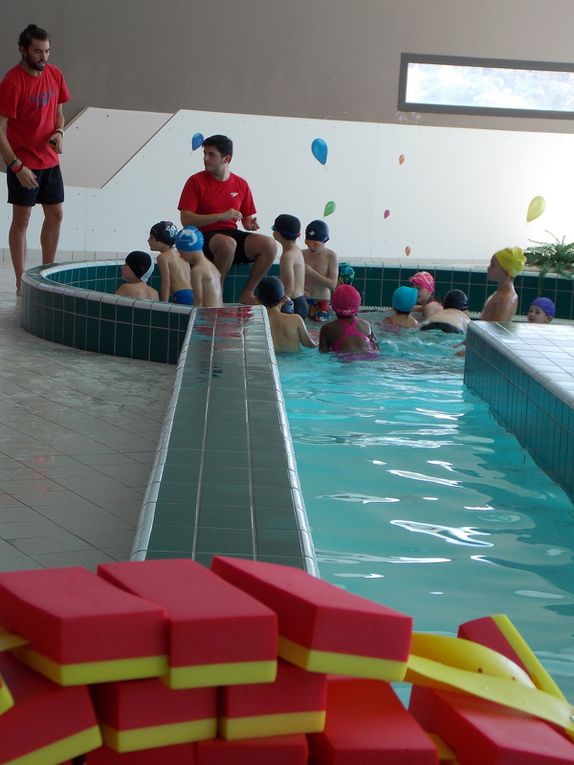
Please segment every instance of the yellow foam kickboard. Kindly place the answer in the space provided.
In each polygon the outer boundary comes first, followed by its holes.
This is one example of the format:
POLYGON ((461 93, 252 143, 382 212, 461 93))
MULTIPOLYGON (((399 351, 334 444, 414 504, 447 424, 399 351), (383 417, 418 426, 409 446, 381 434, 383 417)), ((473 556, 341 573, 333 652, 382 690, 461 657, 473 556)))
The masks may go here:
POLYGON ((190 721, 146 727, 120 731, 105 724, 100 725, 104 743, 111 749, 119 753, 124 753, 178 744, 187 743, 215 738, 217 733, 217 718, 209 718, 201 720, 190 721))
POLYGON ((4 765, 53 765, 57 763, 64 763, 75 757, 89 752, 98 748, 102 745, 102 738, 98 726, 89 729, 43 747, 23 756, 5 762, 4 765))
POLYGON ((14 706, 14 700, 10 691, 8 687, 0 674, 0 715, 7 711, 14 706))
POLYGON ((525 640, 508 617, 504 614, 496 614, 491 617, 500 631, 506 639, 522 662, 537 688, 557 697, 563 700, 567 700, 557 684, 545 669, 525 640))
POLYGON ((280 636, 278 653, 280 657, 308 671, 321 673, 346 675, 358 678, 381 680, 388 682, 403 680, 407 669, 407 662, 402 662, 363 656, 310 649, 280 636))
POLYGON ((235 740, 294 734, 315 733, 322 732, 325 725, 326 711, 311 711, 309 712, 300 712, 232 718, 221 717, 219 721, 219 735, 226 740, 235 740))
POLYGON ((64 665, 50 659, 28 647, 20 647, 11 651, 20 661, 61 686, 71 686, 124 680, 141 679, 160 676, 166 673, 168 668, 167 656, 157 656, 94 662, 79 663, 64 665))
POLYGON ((270 661, 227 663, 200 665, 177 667, 170 666, 166 675, 162 676, 162 681, 171 689, 178 689, 264 683, 271 683, 275 681, 277 672, 277 661, 270 661))

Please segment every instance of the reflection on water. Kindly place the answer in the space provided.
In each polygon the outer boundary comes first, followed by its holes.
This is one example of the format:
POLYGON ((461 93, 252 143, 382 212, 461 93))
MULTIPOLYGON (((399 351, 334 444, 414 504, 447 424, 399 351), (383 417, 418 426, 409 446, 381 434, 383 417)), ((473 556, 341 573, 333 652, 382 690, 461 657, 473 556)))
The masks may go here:
POLYGON ((453 354, 453 336, 426 338, 413 334, 381 340, 382 353, 380 359, 341 364, 336 358, 312 352, 280 358, 280 371, 302 486, 322 576, 341 587, 415 616, 415 629, 455 633, 460 622, 492 613, 507 613, 539 656, 555 674, 565 693, 574 699, 574 536, 573 507, 564 493, 535 464, 514 438, 496 424, 484 403, 465 390, 462 381, 463 361, 453 354))

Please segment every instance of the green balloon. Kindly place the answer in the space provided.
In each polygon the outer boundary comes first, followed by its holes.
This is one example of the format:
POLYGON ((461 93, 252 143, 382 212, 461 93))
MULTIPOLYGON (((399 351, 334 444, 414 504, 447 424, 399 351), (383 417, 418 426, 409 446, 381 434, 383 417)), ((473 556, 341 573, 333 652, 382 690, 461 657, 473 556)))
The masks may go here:
POLYGON ((336 205, 334 201, 330 201, 326 203, 324 210, 324 217, 328 216, 334 212, 336 208, 336 205))

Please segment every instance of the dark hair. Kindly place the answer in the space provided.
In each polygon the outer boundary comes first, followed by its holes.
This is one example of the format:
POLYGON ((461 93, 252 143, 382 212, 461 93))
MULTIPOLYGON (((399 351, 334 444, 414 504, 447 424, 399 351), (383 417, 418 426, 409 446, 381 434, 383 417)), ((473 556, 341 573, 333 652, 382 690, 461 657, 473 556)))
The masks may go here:
POLYGON ((38 40, 43 41, 50 40, 49 34, 46 30, 39 27, 34 24, 29 24, 26 28, 20 35, 18 41, 18 46, 27 49, 32 44, 32 40, 38 40))
POLYGON ((210 146, 214 147, 218 150, 222 157, 228 155, 232 158, 233 154, 233 143, 231 139, 226 136, 217 134, 204 139, 202 146, 210 146))

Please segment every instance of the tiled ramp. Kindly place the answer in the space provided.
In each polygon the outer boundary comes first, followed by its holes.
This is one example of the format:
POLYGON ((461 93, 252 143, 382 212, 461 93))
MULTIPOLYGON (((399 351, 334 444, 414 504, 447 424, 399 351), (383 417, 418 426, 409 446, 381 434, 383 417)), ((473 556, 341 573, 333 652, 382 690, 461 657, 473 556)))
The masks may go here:
POLYGON ((167 413, 132 552, 132 559, 190 557, 209 566, 213 554, 233 555, 301 567, 316 574, 316 562, 302 497, 267 318, 262 307, 233 306, 225 309, 197 309, 191 318, 178 366, 173 398, 167 413))

